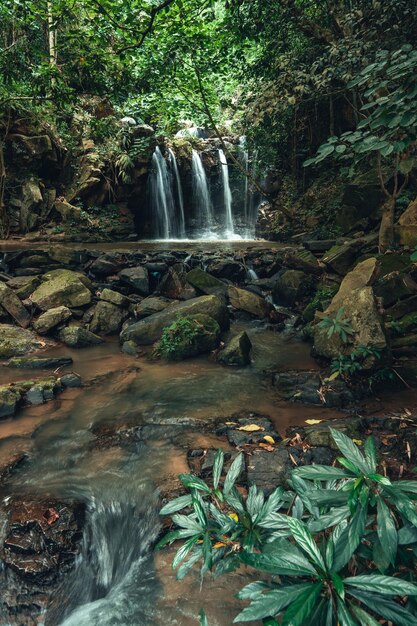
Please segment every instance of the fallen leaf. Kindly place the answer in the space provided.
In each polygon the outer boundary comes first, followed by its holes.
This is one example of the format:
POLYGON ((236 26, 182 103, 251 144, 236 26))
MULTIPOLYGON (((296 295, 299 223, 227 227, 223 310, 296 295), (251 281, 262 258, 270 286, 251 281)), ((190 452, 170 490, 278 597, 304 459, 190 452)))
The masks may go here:
POLYGON ((304 421, 306 422, 304 423, 311 425, 313 425, 321 423, 324 420, 318 419, 309 419, 304 421))
POLYGON ((271 436, 267 435, 263 437, 264 440, 273 445, 275 444, 275 440, 271 436))
POLYGON ((238 423, 234 422, 225 422, 225 425, 235 425, 238 423))
POLYGON ((331 382, 338 378, 340 374, 339 371, 335 371, 337 372, 333 372, 329 377, 324 378, 324 382, 331 382))
POLYGON ((363 441, 359 439, 352 439, 352 440, 356 445, 361 446, 363 443, 363 441))
POLYGON ((411 461, 411 448, 409 443, 407 440, 406 444, 406 448, 407 454, 409 461, 411 461))
POLYGON ((271 452, 275 451, 275 448, 269 444, 261 442, 259 443, 259 447, 260 447, 265 450, 269 452, 271 452))
POLYGON ((55 508, 48 508, 44 515, 45 519, 46 518, 48 525, 52 525, 58 518, 59 520, 59 514, 56 510, 55 508))
POLYGON ((239 520, 239 518, 237 514, 236 513, 232 513, 228 515, 230 516, 229 517, 235 521, 238 522, 239 520))
POLYGON ((289 456, 293 464, 297 466, 298 464, 294 456, 290 453, 289 456))
POLYGON ((249 425, 242 426, 237 429, 240 431, 251 432, 262 431, 265 429, 264 428, 258 425, 254 424, 247 424, 249 425))
POLYGON ((225 547, 226 544, 222 542, 218 541, 220 542, 216 542, 213 546, 213 549, 219 549, 223 547, 225 547))

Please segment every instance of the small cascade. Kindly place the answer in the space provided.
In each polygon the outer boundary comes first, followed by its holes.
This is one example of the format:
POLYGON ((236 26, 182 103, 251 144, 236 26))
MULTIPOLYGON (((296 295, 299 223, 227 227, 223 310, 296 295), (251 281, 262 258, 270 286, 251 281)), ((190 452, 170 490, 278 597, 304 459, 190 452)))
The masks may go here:
POLYGON ((228 165, 226 157, 223 150, 219 148, 219 155, 221 166, 221 170, 223 190, 225 211, 225 234, 227 238, 234 235, 234 228, 232 208, 232 196, 230 188, 229 179, 228 165))
POLYGON ((244 220, 247 225, 249 222, 249 215, 250 203, 252 199, 252 193, 250 199, 249 194, 249 153, 246 146, 246 137, 242 136, 240 139, 239 144, 241 152, 243 165, 245 170, 246 175, 244 179, 244 220))
POLYGON ((150 178, 150 199, 156 224, 156 237, 163 239, 168 239, 172 237, 176 234, 173 227, 175 223, 175 205, 172 190, 171 178, 166 161, 159 147, 156 147, 155 151, 152 157, 152 170, 150 178))
POLYGON ((200 231, 207 233, 211 233, 214 224, 213 219, 212 206, 207 179, 203 164, 199 154, 196 150, 192 150, 192 177, 193 193, 196 210, 197 223, 200 231))
POLYGON ((173 172, 173 176, 175 181, 179 210, 178 231, 178 235, 180 239, 186 239, 185 222, 184 204, 183 195, 181 181, 175 154, 171 148, 169 148, 170 162, 171 167, 173 172))

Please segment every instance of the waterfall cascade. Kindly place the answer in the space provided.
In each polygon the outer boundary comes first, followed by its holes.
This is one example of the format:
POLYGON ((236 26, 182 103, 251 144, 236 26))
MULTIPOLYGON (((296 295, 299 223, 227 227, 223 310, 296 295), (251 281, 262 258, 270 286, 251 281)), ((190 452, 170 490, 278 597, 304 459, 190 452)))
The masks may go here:
MULTIPOLYGON (((255 202, 248 179, 238 168, 230 168, 225 153, 221 148, 217 150, 220 168, 213 171, 209 180, 205 169, 201 154, 196 150, 192 149, 191 170, 180 173, 174 149, 168 148, 166 157, 158 146, 152 156, 152 169, 149 176, 148 193, 150 212, 149 216, 150 230, 155 238, 164 240, 175 239, 229 240, 254 239, 257 214, 255 202)), ((240 139, 240 158, 246 174, 249 174, 251 166, 245 138, 240 139)))
POLYGON ((223 150, 219 148, 219 155, 221 167, 221 175, 222 179, 223 191, 225 210, 225 231, 226 237, 230 237, 234 235, 234 228, 232 208, 232 196, 230 188, 229 180, 229 176, 228 165, 226 157, 223 150))

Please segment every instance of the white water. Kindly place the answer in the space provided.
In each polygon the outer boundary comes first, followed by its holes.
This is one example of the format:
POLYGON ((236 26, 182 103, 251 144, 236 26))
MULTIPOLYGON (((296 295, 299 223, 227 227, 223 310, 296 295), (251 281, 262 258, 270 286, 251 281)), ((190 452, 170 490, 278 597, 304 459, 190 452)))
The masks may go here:
POLYGON ((192 177, 193 193, 196 210, 197 224, 200 231, 207 233, 207 238, 213 237, 213 212, 206 174, 204 168, 200 155, 196 150, 192 150, 192 177))
POLYGON ((167 240, 174 235, 172 227, 174 222, 175 208, 170 177, 166 161, 163 156, 159 147, 156 147, 152 160, 153 171, 151 173, 150 183, 151 197, 151 202, 155 216, 157 236, 167 240))
POLYGON ((223 150, 219 148, 219 157, 221 165, 221 171, 223 190, 224 201, 225 211, 225 233, 226 237, 233 238, 234 234, 234 228, 232 208, 232 196, 230 188, 229 179, 228 165, 226 157, 223 150))
POLYGON ((178 200, 179 210, 179 231, 178 233, 179 239, 186 239, 185 222, 184 204, 183 195, 181 181, 175 154, 171 148, 169 148, 170 162, 174 175, 176 186, 178 200))

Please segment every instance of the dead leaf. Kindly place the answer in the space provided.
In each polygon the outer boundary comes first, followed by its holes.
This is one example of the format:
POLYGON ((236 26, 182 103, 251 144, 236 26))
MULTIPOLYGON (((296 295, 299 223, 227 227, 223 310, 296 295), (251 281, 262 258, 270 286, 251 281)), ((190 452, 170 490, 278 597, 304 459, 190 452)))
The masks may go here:
POLYGON ((297 466, 298 464, 294 456, 290 453, 289 456, 293 464, 297 466))
POLYGON ((46 518, 48 525, 52 525, 58 518, 59 520, 59 514, 56 510, 55 508, 50 508, 44 513, 44 517, 46 518))
POLYGON ((311 425, 313 425, 321 423, 324 420, 318 419, 309 419, 304 421, 306 422, 304 423, 311 425))
POLYGON ((237 429, 237 430, 242 431, 249 432, 264 431, 264 428, 256 424, 247 424, 249 425, 242 426, 237 429))
POLYGON ((235 422, 225 422, 225 425, 230 425, 230 426, 238 424, 235 422))
POLYGON ((359 439, 352 439, 352 440, 356 445, 361 446, 363 443, 363 441, 359 439))
POLYGON ((275 440, 271 436, 267 435, 263 437, 264 440, 269 443, 273 445, 275 444, 275 440))
POLYGON ((218 542, 217 542, 213 545, 213 549, 219 549, 226 546, 226 544, 220 541, 218 542))
POLYGON ((267 451, 270 452, 274 452, 275 450, 275 448, 269 444, 261 442, 260 441, 259 445, 262 449, 267 451))
POLYGON ((409 443, 407 440, 406 444, 406 448, 407 454, 409 461, 411 461, 411 448, 409 443))

